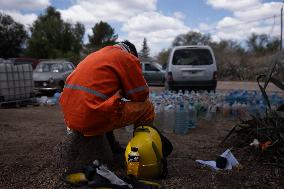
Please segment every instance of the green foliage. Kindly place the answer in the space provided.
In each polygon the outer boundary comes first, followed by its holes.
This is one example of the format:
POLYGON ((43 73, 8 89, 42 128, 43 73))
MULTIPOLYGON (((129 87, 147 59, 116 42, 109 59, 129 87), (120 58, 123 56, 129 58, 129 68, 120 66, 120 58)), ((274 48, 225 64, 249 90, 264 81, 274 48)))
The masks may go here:
POLYGON ((170 51, 170 49, 164 49, 160 52, 159 52, 156 58, 159 64, 160 64, 164 67, 166 66, 168 58, 170 51))
POLYGON ((215 42, 211 42, 210 45, 212 48, 214 52, 217 63, 218 71, 219 78, 227 78, 239 80, 244 80, 246 77, 248 69, 248 66, 245 60, 246 55, 244 50, 238 42, 230 40, 221 40, 219 43, 215 42))
POLYGON ((248 39, 246 42, 247 42, 247 44, 249 52, 254 53, 258 55, 262 55, 269 52, 274 52, 278 49, 280 44, 280 40, 276 38, 269 37, 268 35, 264 34, 260 34, 260 35, 253 33, 248 39))
POLYGON ((90 50, 88 51, 95 51, 109 45, 113 45, 115 44, 118 37, 117 33, 116 35, 115 32, 115 31, 108 23, 101 21, 99 23, 95 24, 95 25, 92 29, 93 34, 88 36, 89 38, 89 43, 86 47, 90 50))
POLYGON ((2 14, 0 12, 0 57, 5 58, 18 57, 22 50, 23 45, 27 37, 27 33, 25 30, 23 25, 14 21, 11 16, 2 14))
POLYGON ((31 28, 31 36, 28 42, 28 46, 26 52, 26 54, 32 57, 37 58, 47 58, 45 59, 54 58, 63 58, 68 59, 76 63, 80 60, 80 52, 82 48, 83 43, 82 39, 85 32, 85 28, 82 24, 78 23, 74 25, 63 21, 61 18, 60 12, 56 11, 54 7, 48 7, 44 14, 40 15, 36 21, 33 24, 31 28))
POLYGON ((142 48, 139 54, 139 57, 142 61, 143 60, 149 59, 149 56, 150 50, 147 44, 147 40, 148 39, 144 38, 142 48))
MULTIPOLYGON (((218 76, 220 80, 249 80, 256 81, 256 75, 265 73, 269 65, 269 61, 271 57, 279 48, 280 44, 280 40, 269 36, 264 34, 259 35, 253 34, 248 38, 247 43, 247 49, 243 47, 240 43, 230 40, 222 40, 219 42, 212 42, 210 35, 204 35, 200 33, 194 32, 188 32, 187 34, 183 34, 176 37, 173 42, 171 46, 192 45, 196 45, 200 44, 205 45, 209 45, 213 49, 217 63, 218 69, 218 76)), ((164 64, 169 56, 169 50, 163 49, 156 58, 160 64, 164 64)), ((283 72, 283 68, 281 66, 276 73, 278 78, 284 78, 283 72)))
POLYGON ((191 31, 186 34, 182 34, 177 36, 174 40, 172 44, 172 46, 190 45, 196 45, 200 44, 205 45, 209 44, 211 41, 211 39, 210 35, 204 35, 200 33, 196 32, 193 32, 191 31))

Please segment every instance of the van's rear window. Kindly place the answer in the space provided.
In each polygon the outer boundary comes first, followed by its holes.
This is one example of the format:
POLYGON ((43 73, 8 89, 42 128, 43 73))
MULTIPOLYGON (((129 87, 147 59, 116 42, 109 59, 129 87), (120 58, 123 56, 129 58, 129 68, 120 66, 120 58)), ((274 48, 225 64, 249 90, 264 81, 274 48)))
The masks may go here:
POLYGON ((208 65, 213 64, 213 59, 211 53, 208 49, 193 49, 187 48, 189 49, 179 49, 174 52, 173 61, 173 65, 208 65))

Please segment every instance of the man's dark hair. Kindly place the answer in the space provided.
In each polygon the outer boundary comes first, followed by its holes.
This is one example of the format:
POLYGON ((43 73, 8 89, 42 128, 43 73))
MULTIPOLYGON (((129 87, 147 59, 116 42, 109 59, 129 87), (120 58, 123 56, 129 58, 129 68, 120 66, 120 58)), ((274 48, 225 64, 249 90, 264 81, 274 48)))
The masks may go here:
POLYGON ((135 45, 130 42, 127 40, 120 42, 128 46, 131 52, 129 52, 138 58, 138 55, 135 45))

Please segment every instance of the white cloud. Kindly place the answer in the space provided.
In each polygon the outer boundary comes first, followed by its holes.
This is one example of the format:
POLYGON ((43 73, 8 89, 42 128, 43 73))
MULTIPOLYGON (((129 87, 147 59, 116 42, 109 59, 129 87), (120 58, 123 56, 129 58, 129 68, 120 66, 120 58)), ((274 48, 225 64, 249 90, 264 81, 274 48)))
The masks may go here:
POLYGON ((162 13, 154 12, 145 12, 129 19, 127 22, 123 24, 122 30, 127 32, 128 36, 124 36, 131 41, 133 41, 140 51, 144 37, 148 40, 148 45, 151 49, 151 54, 155 54, 163 48, 170 46, 173 40, 177 35, 186 33, 191 29, 185 25, 182 21, 176 18, 163 15, 162 13))
POLYGON ((212 28, 216 26, 214 24, 200 23, 198 28, 202 31, 208 31, 212 29, 212 28))
POLYGON ((273 22, 269 21, 261 22, 262 21, 257 22, 247 23, 245 24, 241 21, 235 18, 230 17, 226 17, 219 22, 218 23, 216 27, 217 28, 213 33, 213 39, 219 39, 217 40, 223 39, 227 39, 240 40, 242 41, 247 39, 252 33, 261 34, 266 34, 271 36, 278 37, 280 32, 280 28, 275 26, 273 22))
POLYGON ((219 9, 223 9, 233 11, 248 9, 252 7, 256 6, 260 4, 260 0, 207 0, 207 4, 211 5, 214 8, 219 9))
POLYGON ((174 12, 173 15, 175 18, 180 19, 184 19, 186 17, 184 13, 182 12, 174 12))
POLYGON ((219 21, 216 27, 218 29, 225 29, 229 27, 236 27, 236 25, 240 25, 242 22, 238 19, 230 17, 224 17, 223 19, 219 21))
POLYGON ((27 10, 33 10, 45 8, 50 5, 51 5, 50 0, 1 0, 0 3, 0 5, 1 9, 20 10, 24 9, 27 10))
POLYGON ((278 2, 271 2, 269 3, 265 3, 251 9, 243 10, 241 10, 234 12, 234 16, 243 20, 246 20, 259 19, 275 15, 279 15, 280 13, 280 9, 282 5, 282 3, 278 2))
POLYGON ((130 1, 126 0, 107 0, 109 1, 101 0, 77 0, 72 6, 66 9, 59 10, 61 13, 63 18, 70 21, 74 22, 78 21, 86 24, 95 23, 101 20, 104 21, 114 21, 123 22, 136 15, 142 12, 149 11, 156 11, 156 0, 134 0, 130 1))
POLYGON ((207 0, 207 3, 211 5, 215 8, 220 8, 234 12, 232 17, 227 16, 223 18, 219 21, 214 26, 204 23, 199 25, 200 31, 211 33, 213 39, 217 41, 221 39, 244 40, 253 33, 260 34, 267 34, 271 36, 279 36, 280 32, 280 28, 276 26, 275 19, 279 19, 280 9, 283 3, 277 2, 261 3, 261 1, 259 0, 243 1, 245 0, 236 1, 238 0, 207 0), (271 19, 262 19, 269 17, 271 19), (274 15, 276 15, 274 20, 273 17, 274 15))
POLYGON ((37 19, 37 15, 33 13, 27 14, 23 14, 18 11, 2 10, 0 8, 0 12, 2 12, 2 13, 10 15, 15 21, 20 23, 24 24, 26 28, 27 28, 32 25, 33 22, 37 19))
POLYGON ((151 49, 151 54, 157 53, 161 48, 168 47, 174 38, 179 34, 188 32, 189 28, 181 21, 186 16, 181 12, 174 12, 172 17, 163 15, 163 14, 156 11, 157 0, 116 0, 76 0, 70 8, 59 10, 61 13, 64 20, 75 22, 79 21, 86 25, 86 34, 91 34, 91 27, 96 23, 100 21, 111 22, 122 24, 121 30, 123 34, 119 36, 119 40, 127 39, 131 41, 140 49, 144 38, 147 38, 148 44, 151 49))

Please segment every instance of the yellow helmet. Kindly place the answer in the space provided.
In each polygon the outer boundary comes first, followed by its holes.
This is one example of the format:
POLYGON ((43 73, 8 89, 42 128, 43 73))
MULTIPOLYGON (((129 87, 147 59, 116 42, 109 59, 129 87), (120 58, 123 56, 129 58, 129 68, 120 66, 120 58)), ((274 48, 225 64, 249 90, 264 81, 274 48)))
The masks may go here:
POLYGON ((148 178, 152 179, 157 178, 161 176, 165 167, 164 166, 163 158, 162 143, 161 138, 157 130, 149 126, 140 126, 135 129, 135 130, 132 138, 127 145, 125 153, 126 165, 128 165, 128 155, 131 151, 131 147, 136 147, 138 148, 138 152, 140 156, 139 166, 138 173, 138 177, 143 178, 148 178))

